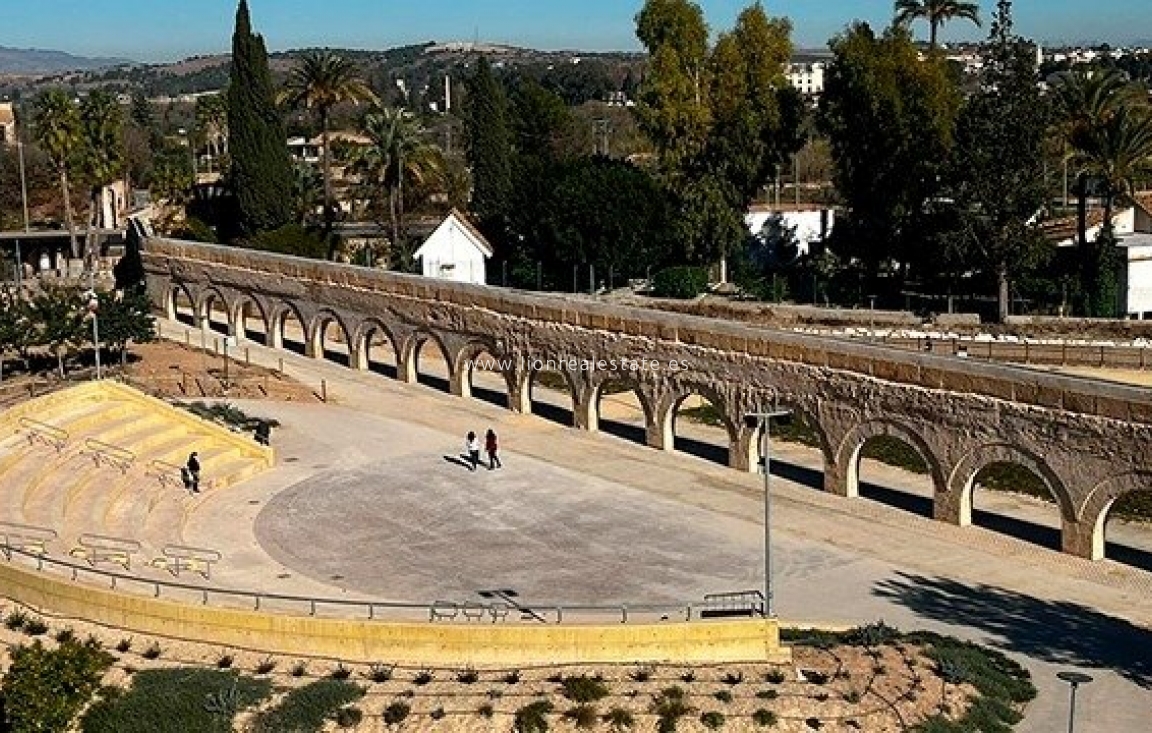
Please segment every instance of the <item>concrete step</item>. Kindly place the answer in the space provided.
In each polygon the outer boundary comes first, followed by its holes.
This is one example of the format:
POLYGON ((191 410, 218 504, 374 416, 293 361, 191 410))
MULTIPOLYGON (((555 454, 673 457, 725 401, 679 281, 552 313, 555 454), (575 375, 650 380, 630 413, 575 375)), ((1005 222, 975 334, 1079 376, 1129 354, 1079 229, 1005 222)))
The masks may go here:
POLYGON ((43 483, 50 475, 68 476, 83 468, 83 459, 71 450, 60 453, 44 446, 36 445, 27 448, 21 459, 5 472, 2 479, 2 502, 4 516, 10 521, 25 522, 42 526, 52 526, 43 523, 42 519, 29 515, 27 508, 30 500, 42 489, 43 483))

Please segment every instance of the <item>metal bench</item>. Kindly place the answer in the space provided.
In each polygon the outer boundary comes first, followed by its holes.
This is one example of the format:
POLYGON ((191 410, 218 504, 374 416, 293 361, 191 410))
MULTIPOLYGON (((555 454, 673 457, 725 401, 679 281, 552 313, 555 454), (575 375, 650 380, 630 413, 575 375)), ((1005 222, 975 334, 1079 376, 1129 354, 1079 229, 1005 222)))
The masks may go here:
POLYGON ((157 478, 161 485, 166 487, 181 488, 185 488, 185 483, 183 477, 183 468, 174 464, 157 459, 155 459, 149 462, 146 474, 157 478))
POLYGON ((704 596, 704 604, 700 614, 700 618, 722 618, 763 616, 765 612, 764 595, 758 590, 711 594, 704 596))
POLYGON ((82 534, 77 541, 77 545, 68 553, 72 557, 86 561, 90 565, 94 566, 99 563, 105 562, 118 564, 126 570, 130 569, 132 556, 140 552, 141 548, 140 543, 134 540, 93 534, 82 534))
POLYGON ((97 466, 106 465, 119 469, 122 473, 126 473, 135 461, 136 455, 129 450, 100 441, 93 438, 87 438, 84 443, 84 448, 80 454, 91 456, 97 466))
POLYGON ((473 603, 466 603, 461 606, 461 612, 465 621, 482 621, 490 612, 489 607, 483 604, 473 603))
POLYGON ((430 621, 443 620, 451 620, 457 618, 459 614, 459 608, 457 604, 453 602, 437 601, 430 607, 430 621))
POLYGON ((0 550, 10 562, 12 558, 12 551, 16 550, 35 555, 48 555, 47 543, 55 540, 58 536, 56 531, 46 528, 9 522, 0 522, 0 550))
POLYGON ((513 607, 511 605, 504 603, 494 603, 488 608, 493 623, 497 623, 499 621, 506 621, 513 607))
POLYGON ((57 453, 62 453, 67 444, 69 437, 68 432, 60 428, 26 417, 21 417, 18 422, 20 428, 25 433, 30 445, 38 443, 54 449, 57 453))
POLYGON ((210 579, 212 566, 220 561, 222 555, 214 550, 203 548, 170 544, 162 547, 162 556, 153 559, 150 564, 153 567, 167 570, 174 576, 178 576, 184 571, 199 573, 204 579, 210 579))

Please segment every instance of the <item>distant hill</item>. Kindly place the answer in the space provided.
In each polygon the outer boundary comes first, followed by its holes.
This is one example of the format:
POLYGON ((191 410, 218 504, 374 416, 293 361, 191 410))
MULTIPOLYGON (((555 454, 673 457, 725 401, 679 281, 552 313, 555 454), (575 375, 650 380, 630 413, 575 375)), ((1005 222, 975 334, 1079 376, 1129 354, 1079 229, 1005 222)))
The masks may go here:
POLYGON ((60 51, 39 49, 19 49, 0 46, 0 75, 31 76, 53 74, 70 71, 83 71, 133 63, 129 60, 116 58, 92 58, 77 56, 60 51))

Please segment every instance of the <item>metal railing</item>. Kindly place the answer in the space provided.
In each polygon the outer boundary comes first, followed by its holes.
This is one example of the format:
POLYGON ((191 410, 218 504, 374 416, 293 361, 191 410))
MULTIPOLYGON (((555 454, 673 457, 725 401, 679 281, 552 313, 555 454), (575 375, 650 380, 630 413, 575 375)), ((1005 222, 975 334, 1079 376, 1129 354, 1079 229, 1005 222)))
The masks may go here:
POLYGON ((118 564, 126 570, 130 569, 132 557, 142 549, 141 544, 135 540, 95 534, 81 534, 77 541, 77 546, 68 553, 72 557, 85 560, 89 565, 94 566, 98 563, 108 562, 118 564))
POLYGON ((13 550, 23 551, 34 555, 43 555, 47 553, 47 543, 56 539, 58 535, 55 530, 36 526, 4 521, 0 521, 0 552, 11 562, 13 550))
POLYGON ((180 488, 184 488, 184 468, 163 460, 157 459, 152 459, 148 465, 147 474, 156 477, 162 486, 166 486, 180 488))
POLYGON ((30 444, 37 442, 54 449, 57 453, 61 453, 67 445, 70 436, 68 432, 61 428, 26 417, 21 417, 18 422, 20 428, 27 431, 27 436, 30 444))
POLYGON ((112 589, 180 602, 195 602, 201 605, 225 608, 247 608, 252 610, 282 613, 306 612, 309 616, 376 620, 388 617, 409 621, 418 618, 440 621, 472 622, 487 619, 504 622, 515 620, 551 624, 570 622, 603 622, 607 619, 621 624, 636 621, 692 621, 701 619, 691 603, 624 604, 608 605, 577 605, 557 603, 522 603, 517 606, 501 603, 456 603, 448 602, 424 603, 326 598, 213 587, 209 585, 151 578, 58 559, 12 546, 5 555, 9 562, 25 564, 38 571, 62 576, 72 581, 105 584, 112 589), (444 609, 452 604, 458 609, 468 606, 471 617, 465 618, 462 612, 454 616, 433 616, 432 609, 444 609))
POLYGON ((120 469, 124 474, 135 463, 136 457, 135 453, 127 449, 92 438, 87 438, 84 442, 85 449, 82 453, 91 455, 97 465, 107 465, 120 469))

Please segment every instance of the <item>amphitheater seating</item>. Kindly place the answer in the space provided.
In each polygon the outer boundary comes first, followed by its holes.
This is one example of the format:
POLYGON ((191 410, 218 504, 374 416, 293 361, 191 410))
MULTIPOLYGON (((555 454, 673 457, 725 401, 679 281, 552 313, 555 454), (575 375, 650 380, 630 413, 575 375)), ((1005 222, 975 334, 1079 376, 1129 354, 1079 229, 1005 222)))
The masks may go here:
POLYGON ((17 405, 0 414, 0 546, 39 554, 56 550, 93 564, 111 562, 128 570, 138 557, 158 556, 156 562, 139 564, 178 574, 184 570, 209 578, 211 566, 221 558, 214 551, 182 547, 182 528, 187 512, 206 497, 252 477, 273 465, 273 451, 244 436, 115 382, 91 382, 17 405), (179 471, 191 451, 197 452, 202 466, 201 494, 186 492, 179 471))

